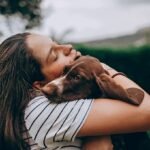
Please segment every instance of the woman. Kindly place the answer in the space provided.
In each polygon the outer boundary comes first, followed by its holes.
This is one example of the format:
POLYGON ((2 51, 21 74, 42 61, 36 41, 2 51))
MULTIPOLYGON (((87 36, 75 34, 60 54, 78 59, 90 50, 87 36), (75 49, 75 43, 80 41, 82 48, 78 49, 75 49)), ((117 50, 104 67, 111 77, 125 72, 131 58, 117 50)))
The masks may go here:
MULTIPOLYGON (((30 90, 33 86, 38 89, 42 88, 45 82, 50 81, 60 76, 63 72, 64 67, 74 61, 77 57, 81 55, 80 53, 73 49, 72 45, 60 45, 52 41, 45 36, 27 33, 15 35, 5 40, 0 46, 0 109, 0 120, 1 118, 0 127, 0 144, 3 149, 13 149, 17 150, 24 149, 43 149, 50 148, 48 149, 67 148, 71 147, 80 149, 80 141, 78 137, 101 135, 104 135, 116 133, 143 131, 150 129, 150 97, 145 91, 145 95, 143 99, 143 103, 138 107, 133 106, 129 104, 118 101, 106 99, 88 100, 78 100, 67 103, 58 104, 52 104, 43 95, 30 100, 30 90)), ((140 88, 139 86, 124 76, 118 75, 113 79, 125 88, 134 87, 140 88)), ((107 69, 111 75, 117 74, 114 69, 108 69, 108 66, 104 65, 105 69, 107 69)))

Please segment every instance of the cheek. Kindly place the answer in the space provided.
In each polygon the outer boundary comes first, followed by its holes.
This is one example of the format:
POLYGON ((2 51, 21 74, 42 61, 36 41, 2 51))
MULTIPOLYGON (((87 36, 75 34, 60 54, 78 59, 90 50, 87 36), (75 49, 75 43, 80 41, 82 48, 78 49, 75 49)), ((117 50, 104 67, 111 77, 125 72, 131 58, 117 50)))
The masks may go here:
POLYGON ((51 69, 49 73, 52 79, 52 80, 57 78, 61 76, 63 72, 64 68, 64 65, 60 64, 56 64, 58 65, 54 65, 51 69))
POLYGON ((43 73, 47 81, 51 81, 55 79, 60 76, 61 72, 61 71, 58 67, 52 66, 50 67, 49 67, 42 69, 42 73, 43 73))
POLYGON ((64 61, 58 61, 55 63, 48 65, 44 68, 43 67, 42 71, 48 81, 54 80, 55 79, 61 76, 63 72, 64 68, 66 65, 67 62, 68 64, 67 60, 62 60, 64 61))
POLYGON ((63 67, 72 63, 73 61, 74 60, 70 57, 62 56, 64 57, 62 57, 58 60, 58 64, 63 67))
POLYGON ((51 72, 51 77, 52 75, 53 79, 55 79, 61 76, 62 75, 62 71, 57 69, 58 70, 55 70, 51 72))

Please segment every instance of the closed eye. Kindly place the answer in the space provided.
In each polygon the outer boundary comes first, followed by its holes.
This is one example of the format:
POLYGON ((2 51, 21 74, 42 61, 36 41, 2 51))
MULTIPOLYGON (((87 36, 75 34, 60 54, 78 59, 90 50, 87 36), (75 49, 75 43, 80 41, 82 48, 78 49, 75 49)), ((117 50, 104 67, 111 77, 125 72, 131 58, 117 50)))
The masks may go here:
POLYGON ((54 53, 54 49, 52 53, 53 61, 55 61, 59 58, 58 57, 56 53, 55 51, 54 53))
POLYGON ((54 55, 54 60, 56 61, 58 58, 57 54, 54 55))
POLYGON ((81 75, 76 75, 72 77, 74 78, 72 79, 76 80, 80 80, 81 79, 81 75))

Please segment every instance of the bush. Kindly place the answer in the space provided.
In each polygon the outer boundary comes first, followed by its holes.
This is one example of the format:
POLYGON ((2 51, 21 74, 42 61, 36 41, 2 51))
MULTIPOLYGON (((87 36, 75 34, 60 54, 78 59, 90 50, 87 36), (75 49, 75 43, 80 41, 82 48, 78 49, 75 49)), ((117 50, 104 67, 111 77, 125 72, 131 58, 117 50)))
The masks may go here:
POLYGON ((96 48, 87 47, 83 45, 75 45, 75 48, 79 50, 80 50, 83 55, 90 55, 96 57, 101 61, 104 62, 109 65, 121 72, 123 72, 131 79, 137 83, 144 89, 148 92, 150 93, 150 46, 133 47, 123 48, 124 49, 106 48, 100 48, 94 47, 96 48))

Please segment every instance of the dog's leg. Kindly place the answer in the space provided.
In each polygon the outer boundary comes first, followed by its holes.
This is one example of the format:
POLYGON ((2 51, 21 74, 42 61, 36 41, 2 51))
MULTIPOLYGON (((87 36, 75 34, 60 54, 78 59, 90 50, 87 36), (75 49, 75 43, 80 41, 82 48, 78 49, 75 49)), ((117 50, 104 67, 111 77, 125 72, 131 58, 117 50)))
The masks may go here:
POLYGON ((135 88, 124 89, 121 85, 117 84, 110 76, 104 73, 102 74, 98 77, 96 77, 96 81, 102 91, 104 91, 105 95, 111 98, 118 99, 125 101, 132 104, 139 105, 142 101, 144 97, 144 92, 139 89, 135 88))

